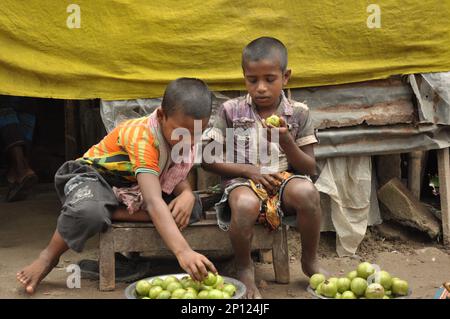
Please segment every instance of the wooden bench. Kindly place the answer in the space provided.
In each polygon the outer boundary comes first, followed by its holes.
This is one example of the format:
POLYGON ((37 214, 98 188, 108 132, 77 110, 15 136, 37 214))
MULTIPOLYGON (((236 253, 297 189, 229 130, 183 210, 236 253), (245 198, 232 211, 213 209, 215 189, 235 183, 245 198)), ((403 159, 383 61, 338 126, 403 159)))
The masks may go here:
MULTIPOLYGON (((115 252, 160 252, 167 249, 155 227, 150 223, 119 223, 115 222, 106 232, 100 234, 99 273, 99 289, 103 291, 115 290, 115 252)), ((253 250, 272 250, 275 278, 278 283, 289 283, 289 262, 286 226, 282 226, 276 231, 270 233, 261 225, 255 225, 254 236, 252 246, 253 250)), ((227 250, 231 251, 231 244, 227 233, 219 229, 216 220, 210 220, 206 219, 189 226, 183 231, 183 235, 193 249, 197 251, 214 251, 227 250)))

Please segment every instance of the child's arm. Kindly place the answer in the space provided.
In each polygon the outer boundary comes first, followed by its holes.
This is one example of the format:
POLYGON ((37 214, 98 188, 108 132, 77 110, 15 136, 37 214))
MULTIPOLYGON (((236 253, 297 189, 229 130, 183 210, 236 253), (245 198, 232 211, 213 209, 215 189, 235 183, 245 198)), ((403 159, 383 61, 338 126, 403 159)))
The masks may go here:
POLYGON ((185 180, 181 182, 174 188, 173 193, 176 197, 169 203, 168 207, 171 212, 174 219, 176 223, 180 230, 183 230, 189 223, 190 217, 192 213, 193 208, 195 204, 195 197, 188 181, 185 180))
POLYGON ((277 129, 279 133, 279 142, 280 146, 285 153, 287 160, 292 166, 295 171, 301 174, 312 175, 316 175, 316 163, 314 153, 313 144, 306 145, 302 147, 298 147, 288 129, 285 120, 282 118, 280 118, 280 127, 278 128, 266 123, 266 126, 270 129, 277 129))
POLYGON ((168 207, 162 198, 161 193, 161 188, 159 178, 155 175, 148 173, 141 173, 137 175, 137 180, 142 193, 143 198, 152 221, 163 240, 167 246, 176 256, 181 267, 191 276, 196 280, 201 280, 207 276, 208 269, 216 274, 217 271, 212 263, 204 256, 193 251, 179 230, 170 212, 168 207))

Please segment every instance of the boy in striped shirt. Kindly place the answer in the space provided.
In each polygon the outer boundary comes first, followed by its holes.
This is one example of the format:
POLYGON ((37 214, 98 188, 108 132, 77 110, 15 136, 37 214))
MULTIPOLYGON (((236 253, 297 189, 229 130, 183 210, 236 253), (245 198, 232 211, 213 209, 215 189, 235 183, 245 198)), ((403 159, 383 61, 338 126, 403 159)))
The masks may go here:
POLYGON ((41 280, 56 266, 61 255, 70 248, 75 251, 81 252, 87 239, 108 228, 112 220, 123 221, 152 221, 167 246, 175 255, 181 267, 195 279, 201 280, 207 275, 207 271, 217 272, 213 264, 204 256, 192 250, 180 231, 201 214, 201 205, 194 195, 186 179, 188 173, 193 164, 193 147, 197 132, 201 133, 206 127, 211 113, 212 101, 211 93, 201 80, 189 78, 180 78, 170 83, 166 89, 161 106, 148 116, 123 122, 112 131, 99 143, 91 147, 82 158, 64 163, 55 175, 55 186, 59 197, 63 205, 58 220, 57 227, 50 242, 36 260, 17 274, 17 278, 23 285, 27 293, 33 294, 41 280), (137 183, 146 211, 138 211, 131 215, 124 210, 117 210, 119 202, 113 191, 113 187, 129 187, 137 183), (181 144, 188 145, 184 160, 174 159, 172 150, 181 144), (190 134, 189 143, 176 131, 190 134))

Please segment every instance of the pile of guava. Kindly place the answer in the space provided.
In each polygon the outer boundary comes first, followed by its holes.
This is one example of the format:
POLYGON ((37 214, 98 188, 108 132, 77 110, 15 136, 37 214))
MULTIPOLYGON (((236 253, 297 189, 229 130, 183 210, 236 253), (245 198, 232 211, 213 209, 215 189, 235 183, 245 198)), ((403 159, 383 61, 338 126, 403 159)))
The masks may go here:
POLYGON ((310 287, 314 290, 316 294, 327 298, 342 299, 391 299, 393 298, 407 296, 409 292, 409 286, 408 282, 397 277, 392 277, 387 271, 381 270, 378 271, 370 262, 363 262, 358 265, 356 270, 351 271, 344 277, 333 277, 327 278, 322 274, 318 273, 311 276, 309 281, 310 287))

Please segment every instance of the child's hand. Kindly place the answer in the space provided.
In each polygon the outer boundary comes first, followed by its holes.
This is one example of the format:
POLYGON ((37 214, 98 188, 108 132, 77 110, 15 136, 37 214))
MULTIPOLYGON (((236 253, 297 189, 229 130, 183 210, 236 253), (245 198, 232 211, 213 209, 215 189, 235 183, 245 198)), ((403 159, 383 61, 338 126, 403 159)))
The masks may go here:
POLYGON ((208 270, 216 274, 218 273, 212 262, 208 260, 205 256, 196 252, 192 250, 188 250, 180 253, 177 257, 180 265, 194 280, 198 281, 202 281, 208 274, 208 270))
POLYGON ((252 180, 255 184, 259 184, 263 186, 265 188, 267 192, 272 193, 274 192, 283 180, 282 176, 278 173, 270 174, 261 174, 260 170, 261 169, 257 167, 252 165, 249 165, 249 169, 247 171, 247 175, 246 177, 252 180))
POLYGON ((182 230, 188 225, 189 221, 195 202, 195 197, 191 191, 184 191, 169 203, 168 207, 171 212, 174 219, 179 229, 182 230))
POLYGON ((290 133, 286 122, 284 118, 280 116, 280 123, 279 127, 276 127, 268 123, 264 120, 262 121, 263 127, 267 128, 267 139, 270 143, 272 141, 272 137, 271 134, 272 130, 278 130, 279 142, 281 144, 290 140, 292 137, 290 133))

